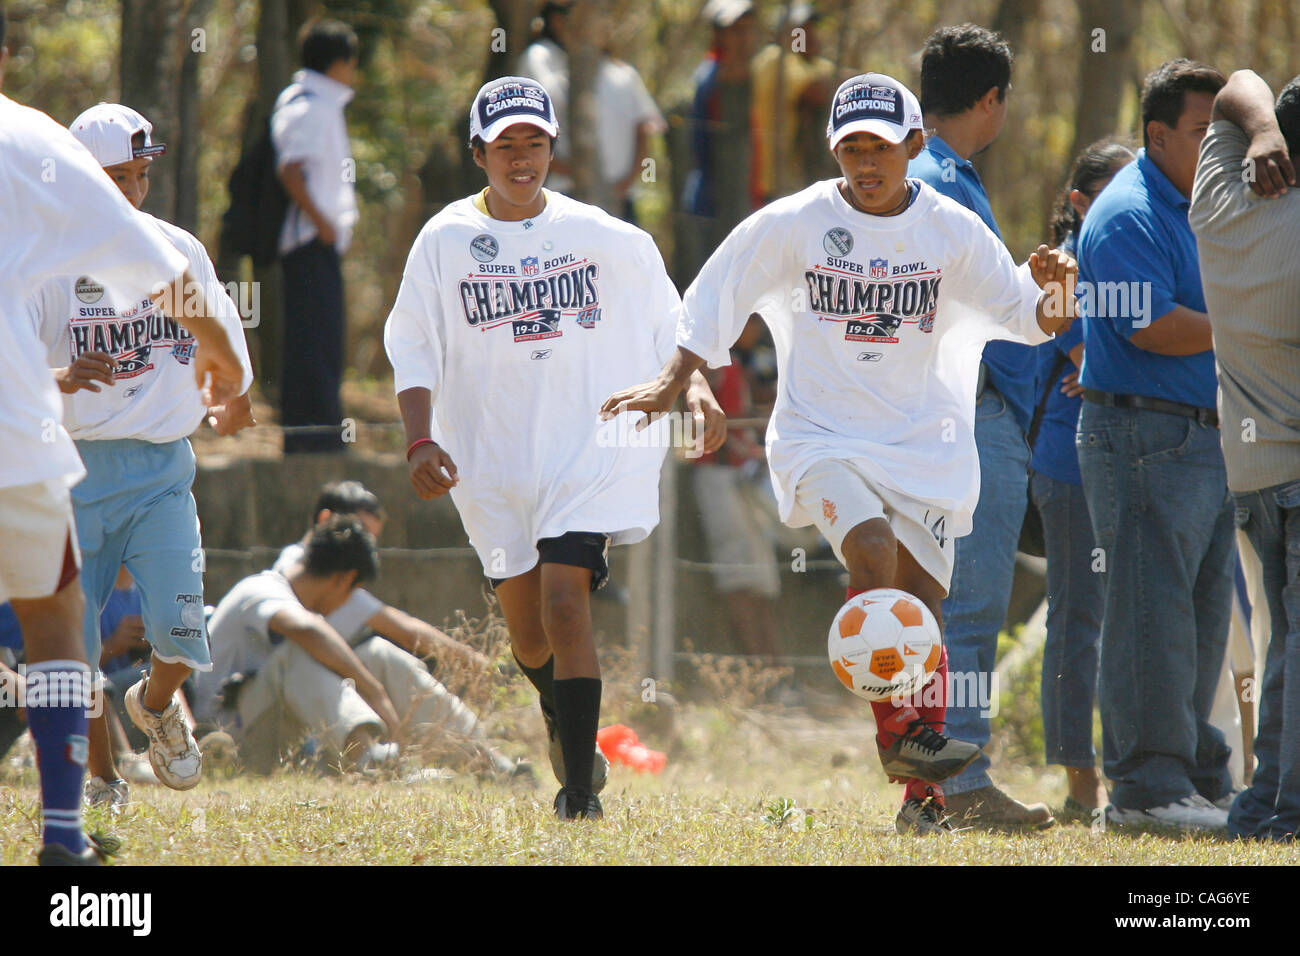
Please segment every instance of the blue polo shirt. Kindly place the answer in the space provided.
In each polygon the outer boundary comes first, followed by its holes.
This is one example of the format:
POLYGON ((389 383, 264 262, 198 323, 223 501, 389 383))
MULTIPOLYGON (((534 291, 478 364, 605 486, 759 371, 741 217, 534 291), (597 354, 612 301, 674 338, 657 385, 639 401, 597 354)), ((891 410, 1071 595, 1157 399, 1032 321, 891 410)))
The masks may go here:
MULTIPOLYGON (((908 176, 924 181, 937 191, 973 211, 998 238, 1002 238, 982 183, 972 163, 956 154, 947 143, 936 135, 930 137, 921 153, 909 163, 908 176)), ((1024 431, 1028 431, 1034 404, 1035 348, 1006 341, 992 341, 984 346, 983 360, 988 370, 988 379, 1003 396, 1024 431)))
POLYGON ((1160 398, 1205 408, 1216 407, 1217 381, 1212 350, 1188 356, 1167 356, 1141 349, 1129 340, 1142 324, 1156 321, 1178 305, 1205 313, 1195 239, 1188 222, 1189 202, 1141 149, 1136 161, 1121 169, 1088 210, 1080 236, 1080 294, 1092 298, 1084 320, 1085 359, 1081 379, 1085 387, 1108 392, 1160 398), (1102 287, 1097 283, 1121 283, 1102 287))
POLYGON ((1040 399, 1048 385, 1048 377, 1056 369, 1032 451, 1031 468, 1055 480, 1076 485, 1082 484, 1075 439, 1082 398, 1069 397, 1061 393, 1061 379, 1075 368, 1067 353, 1083 340, 1082 323, 1077 319, 1066 332, 1057 335, 1055 339, 1038 348, 1035 396, 1040 399))

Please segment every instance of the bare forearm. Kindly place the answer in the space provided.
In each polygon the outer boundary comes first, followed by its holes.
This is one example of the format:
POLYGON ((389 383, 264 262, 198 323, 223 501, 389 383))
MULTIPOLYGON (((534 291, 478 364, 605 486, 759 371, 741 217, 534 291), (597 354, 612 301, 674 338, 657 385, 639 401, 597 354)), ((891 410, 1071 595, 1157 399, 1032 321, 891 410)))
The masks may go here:
POLYGON ((1206 314, 1183 306, 1178 307, 1151 323, 1148 327, 1137 330, 1131 338, 1132 343, 1142 349, 1158 354, 1173 356, 1184 356, 1202 353, 1213 348, 1211 325, 1206 314))
POLYGON ((1274 108, 1273 95, 1267 83, 1252 70, 1238 70, 1230 76, 1227 83, 1219 92, 1214 103, 1215 116, 1232 122, 1251 137, 1278 129, 1274 108))
MULTIPOLYGON (((703 358, 679 346, 660 372, 659 378, 662 383, 671 385, 679 392, 691 384, 692 380, 706 364, 703 358)), ((704 381, 702 374, 698 374, 700 381, 704 381)))
POLYGON ((301 208, 316 226, 318 230, 329 223, 312 200, 307 187, 306 180, 300 163, 291 163, 280 168, 278 174, 286 192, 295 205, 301 208))
POLYGON ((430 437, 431 408, 431 391, 426 388, 418 387, 404 390, 397 395, 399 407, 406 435, 407 447, 416 440, 430 437))

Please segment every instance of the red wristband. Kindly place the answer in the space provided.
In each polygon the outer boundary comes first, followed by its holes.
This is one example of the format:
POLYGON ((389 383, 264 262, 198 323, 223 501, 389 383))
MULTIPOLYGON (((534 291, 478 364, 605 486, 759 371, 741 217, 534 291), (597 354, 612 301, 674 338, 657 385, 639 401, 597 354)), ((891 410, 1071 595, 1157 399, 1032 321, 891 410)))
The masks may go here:
POLYGON ((424 445, 428 444, 432 445, 437 443, 431 438, 420 438, 411 443, 408 447, 406 454, 407 460, 409 461, 413 452, 418 448, 424 445))

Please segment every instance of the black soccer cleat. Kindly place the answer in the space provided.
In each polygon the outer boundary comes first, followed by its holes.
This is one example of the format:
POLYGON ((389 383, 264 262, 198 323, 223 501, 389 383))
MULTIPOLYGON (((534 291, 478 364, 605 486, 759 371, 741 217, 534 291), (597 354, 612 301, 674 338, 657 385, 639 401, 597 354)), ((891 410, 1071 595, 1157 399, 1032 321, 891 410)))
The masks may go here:
POLYGON ((557 817, 564 822, 579 819, 598 820, 603 817, 603 809, 597 796, 591 792, 565 787, 560 790, 555 799, 554 806, 557 817))
POLYGON ((38 866, 99 866, 108 861, 109 857, 118 853, 121 848, 121 840, 110 834, 102 834, 98 832, 85 834, 86 845, 81 854, 75 854, 60 844, 50 843, 43 846, 38 855, 38 866))
POLYGON ((898 737, 889 748, 882 748, 876 741, 883 768, 889 776, 903 779, 914 778, 933 783, 939 782, 959 773, 972 763, 981 753, 980 748, 973 744, 949 738, 933 729, 925 720, 917 719, 910 723, 905 734, 898 737))

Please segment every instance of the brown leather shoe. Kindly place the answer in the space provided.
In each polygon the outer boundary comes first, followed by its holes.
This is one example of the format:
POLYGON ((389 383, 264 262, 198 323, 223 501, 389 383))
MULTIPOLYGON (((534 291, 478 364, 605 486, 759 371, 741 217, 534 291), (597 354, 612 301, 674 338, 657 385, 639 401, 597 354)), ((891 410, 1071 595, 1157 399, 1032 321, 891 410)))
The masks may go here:
POLYGON ((945 804, 954 824, 961 827, 1046 829, 1054 825, 1056 821, 1047 805, 1040 803, 1024 805, 993 785, 962 793, 945 795, 945 804))

